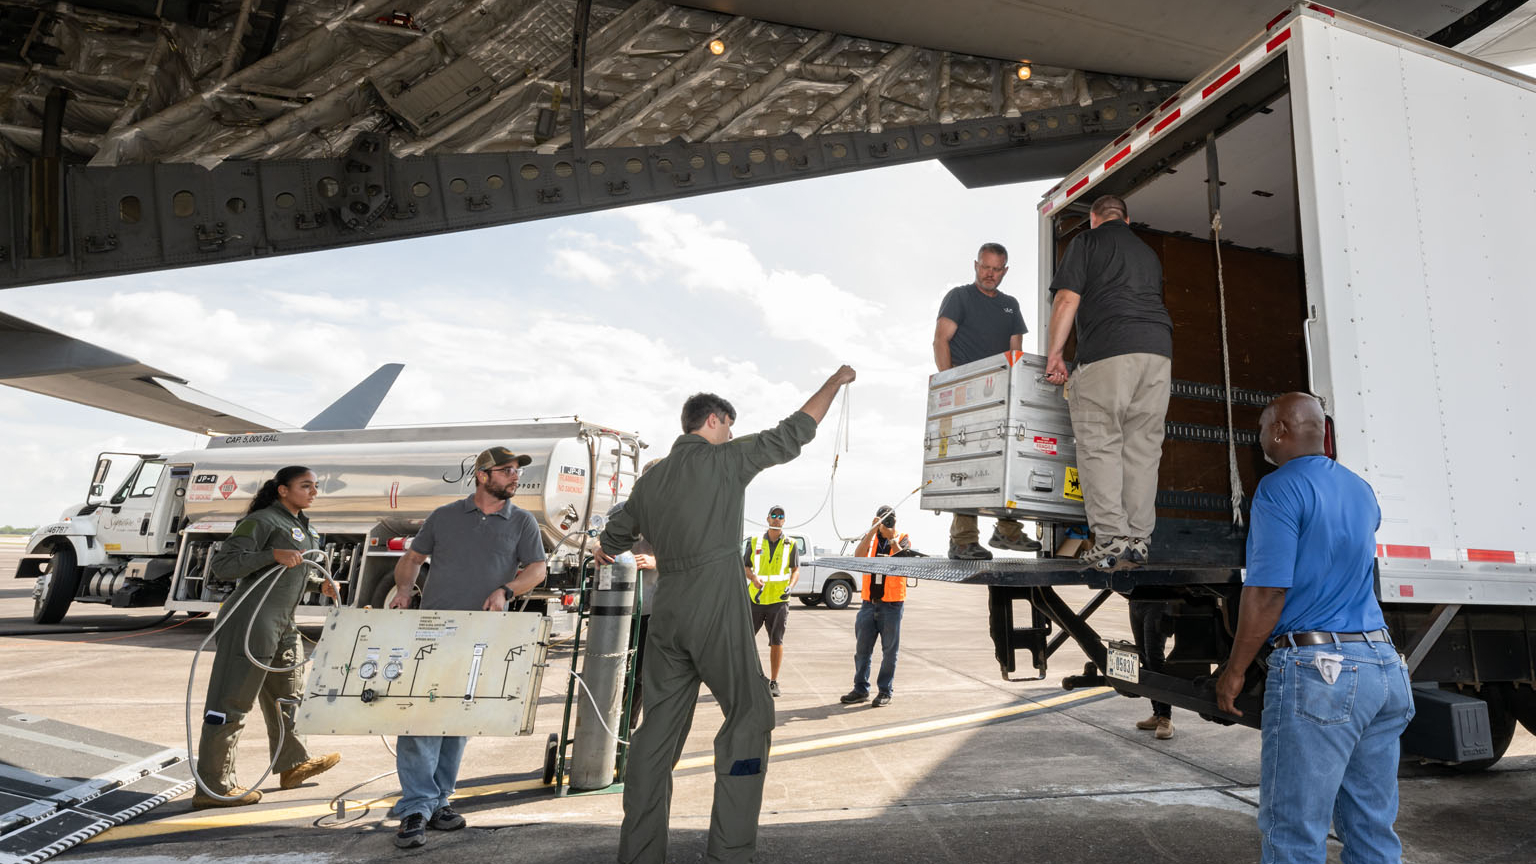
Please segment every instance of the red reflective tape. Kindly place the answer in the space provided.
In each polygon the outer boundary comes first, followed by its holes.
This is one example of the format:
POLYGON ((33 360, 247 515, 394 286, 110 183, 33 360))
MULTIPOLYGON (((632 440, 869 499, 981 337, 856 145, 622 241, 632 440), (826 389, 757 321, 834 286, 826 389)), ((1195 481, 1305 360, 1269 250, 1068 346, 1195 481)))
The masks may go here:
POLYGON ((1042 210, 1042 214, 1049 214, 1053 210, 1054 206, 1054 201, 1049 201, 1044 204, 1042 210))
POLYGON ((1070 187, 1065 194, 1065 197, 1070 197, 1085 187, 1089 182, 1089 178, 1086 176, 1070 187))
POLYGON ((1233 67, 1212 83, 1202 90, 1202 99, 1207 98, 1215 92, 1235 78, 1241 72, 1241 63, 1233 67))
POLYGON ((1165 110, 1173 105, 1179 99, 1179 94, 1172 96, 1159 106, 1158 111, 1165 110))
POLYGON ((1159 132, 1178 119, 1181 115, 1181 108, 1173 112, 1158 122, 1152 129, 1150 135, 1155 135, 1159 132))
POLYGON ((1427 560, 1431 558, 1431 551, 1429 547, 1421 546, 1398 545, 1386 544, 1385 549, 1385 557, 1396 558, 1419 559, 1427 560))
POLYGON ((1400 585, 1399 592, 1400 597, 1407 598, 1414 597, 1414 587, 1411 585, 1400 585))
POLYGON ((1291 10, 1287 9, 1269 21, 1264 28, 1266 32, 1271 29, 1290 14, 1291 10))
POLYGON ((1376 544, 1376 557, 1384 557, 1384 546, 1381 544, 1376 544))
POLYGON ((1266 53, 1272 52, 1279 46, 1289 40, 1292 31, 1288 28, 1266 42, 1266 53))
POLYGON ((1127 140, 1131 136, 1131 131, 1128 130, 1127 132, 1123 133, 1115 139, 1112 142, 1111 146, 1118 146, 1127 140))
POLYGON ((1133 131, 1141 129, 1144 126, 1151 121, 1154 115, 1148 114, 1135 124, 1133 128, 1133 131))
POLYGON ((1331 17, 1336 17, 1336 14, 1334 10, 1316 3, 1308 3, 1306 8, 1323 13, 1331 17))
POLYGON ((1516 559, 1514 551, 1467 549, 1468 562, 1515 563, 1516 559))
POLYGON ((1131 150, 1130 145, 1123 148, 1105 163, 1105 169, 1108 170, 1114 167, 1117 163, 1130 154, 1131 150))

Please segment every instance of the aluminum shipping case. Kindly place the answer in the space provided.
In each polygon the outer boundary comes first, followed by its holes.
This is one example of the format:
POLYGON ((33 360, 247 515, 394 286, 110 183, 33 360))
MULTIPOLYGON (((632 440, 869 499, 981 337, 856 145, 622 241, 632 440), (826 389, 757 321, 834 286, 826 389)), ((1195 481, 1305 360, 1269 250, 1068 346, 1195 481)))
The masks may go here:
POLYGON ((930 375, 924 445, 922 509, 1046 521, 1086 521, 1077 471, 1075 442, 1063 389, 1044 380, 1046 357, 1018 352, 1007 352, 930 375))

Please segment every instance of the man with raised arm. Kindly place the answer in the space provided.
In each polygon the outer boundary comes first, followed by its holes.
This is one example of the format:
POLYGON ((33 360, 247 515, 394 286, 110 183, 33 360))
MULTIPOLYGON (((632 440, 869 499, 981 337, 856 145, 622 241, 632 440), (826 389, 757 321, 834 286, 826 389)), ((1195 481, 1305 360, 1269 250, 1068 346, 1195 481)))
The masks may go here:
POLYGON ((774 711, 772 697, 755 648, 740 542, 746 485, 763 469, 793 460, 814 435, 839 389, 856 378, 853 368, 841 366, 801 408, 769 430, 732 439, 735 408, 715 394, 697 393, 684 403, 681 420, 683 435, 674 442, 671 452, 636 482, 630 498, 603 530, 597 561, 608 564, 643 535, 653 546, 660 576, 647 640, 643 687, 645 723, 634 734, 628 756, 618 860, 623 864, 665 864, 672 769, 683 750, 702 683, 709 687, 726 719, 715 739, 714 800, 707 846, 708 862, 753 862, 774 711))

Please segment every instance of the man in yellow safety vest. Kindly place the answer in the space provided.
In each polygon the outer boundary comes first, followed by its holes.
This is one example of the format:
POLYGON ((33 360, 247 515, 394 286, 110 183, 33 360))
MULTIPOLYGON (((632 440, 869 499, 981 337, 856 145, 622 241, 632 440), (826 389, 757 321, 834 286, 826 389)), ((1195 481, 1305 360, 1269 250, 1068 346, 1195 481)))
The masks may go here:
POLYGON ((769 633, 770 653, 770 692, 775 698, 781 694, 778 678, 784 651, 783 643, 787 622, 789 592, 798 581, 800 569, 797 543, 783 534, 785 510, 776 504, 768 512, 768 528, 764 535, 748 537, 744 545, 744 565, 746 578, 750 583, 748 594, 750 599, 754 635, 766 625, 769 633))

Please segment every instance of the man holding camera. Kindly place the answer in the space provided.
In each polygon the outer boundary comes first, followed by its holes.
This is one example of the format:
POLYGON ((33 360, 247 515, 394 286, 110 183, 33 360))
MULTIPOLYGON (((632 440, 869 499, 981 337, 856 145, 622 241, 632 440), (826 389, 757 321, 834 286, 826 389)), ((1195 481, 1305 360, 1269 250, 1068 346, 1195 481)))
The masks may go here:
MULTIPOLYGON (((891 702, 906 587, 905 578, 866 573, 863 578, 862 601, 855 623, 856 643, 854 685, 852 690, 839 699, 844 704, 854 704, 869 700, 869 674, 873 647, 877 634, 881 642, 882 658, 876 682, 878 691, 871 704, 878 708, 891 702)), ((896 517, 892 507, 882 506, 877 510, 874 523, 859 542, 857 557, 894 556, 911 548, 908 535, 896 532, 896 517)))

